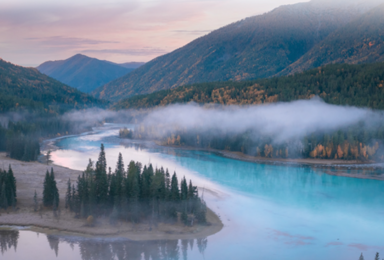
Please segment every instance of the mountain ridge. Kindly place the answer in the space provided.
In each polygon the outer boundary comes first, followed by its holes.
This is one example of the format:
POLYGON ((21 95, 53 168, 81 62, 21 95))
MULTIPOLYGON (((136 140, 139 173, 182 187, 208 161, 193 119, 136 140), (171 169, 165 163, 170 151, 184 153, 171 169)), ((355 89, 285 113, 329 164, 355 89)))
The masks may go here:
POLYGON ((150 93, 160 90, 173 88, 183 85, 206 82, 234 80, 235 81, 250 79, 270 77, 276 75, 298 60, 316 45, 325 39, 328 35, 357 18, 377 4, 378 1, 370 1, 362 6, 360 1, 354 1, 346 6, 342 4, 335 5, 327 4, 317 1, 281 6, 266 14, 250 17, 223 27, 195 40, 188 44, 168 54, 156 58, 129 74, 110 82, 92 92, 95 97, 116 101, 134 95, 150 93))
POLYGON ((111 62, 89 57, 82 54, 77 54, 65 60, 47 61, 38 66, 37 69, 41 72, 72 87, 76 88, 83 92, 88 93, 96 88, 101 86, 134 70, 134 68, 127 68, 121 65, 111 62))

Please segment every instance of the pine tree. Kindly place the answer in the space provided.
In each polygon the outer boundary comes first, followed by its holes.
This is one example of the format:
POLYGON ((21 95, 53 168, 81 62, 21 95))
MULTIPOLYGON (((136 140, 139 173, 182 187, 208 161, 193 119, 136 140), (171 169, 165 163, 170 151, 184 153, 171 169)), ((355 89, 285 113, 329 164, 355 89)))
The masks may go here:
POLYGON ((176 202, 178 202, 180 198, 178 183, 177 176, 175 171, 172 177, 171 183, 171 187, 170 196, 171 201, 176 202))
POLYGON ((108 200, 108 182, 106 168, 107 167, 104 149, 104 145, 102 144, 101 144, 100 152, 98 160, 96 164, 95 177, 95 185, 96 203, 99 207, 99 209, 103 209, 103 210, 99 210, 101 214, 104 210, 104 208, 108 200))
POLYGON ((359 258, 359 260, 364 260, 364 257, 362 253, 361 254, 359 258))
POLYGON ((43 205, 46 207, 51 206, 53 202, 53 193, 51 183, 51 179, 48 171, 47 169, 46 173, 43 186, 43 205))
POLYGON ((68 207, 71 211, 72 209, 72 204, 71 197, 72 199, 71 183, 70 179, 68 179, 67 185, 67 189, 65 201, 65 206, 66 210, 68 207))
POLYGON ((34 195, 34 196, 33 200, 34 198, 34 211, 36 212, 38 209, 38 199, 36 189, 34 195))
POLYGON ((0 201, 0 207, 4 209, 7 209, 8 205, 8 201, 6 195, 6 190, 5 183, 4 181, 1 188, 0 201))
POLYGON ((51 178, 52 195, 52 203, 54 208, 57 209, 59 205, 59 194, 55 178, 53 168, 51 168, 51 173, 50 180, 51 178))
POLYGON ((378 251, 375 256, 375 260, 380 260, 380 257, 378 251))
MULTIPOLYGON (((16 178, 15 178, 12 170, 11 165, 9 165, 8 176, 7 176, 9 188, 8 187, 9 191, 10 194, 8 195, 10 199, 13 195, 13 197, 16 203, 17 199, 17 197, 16 188, 17 190, 16 183, 16 178)), ((9 205, 11 205, 10 202, 9 205)))
POLYGON ((185 178, 186 177, 184 177, 181 182, 181 200, 185 201, 186 199, 187 201, 188 195, 188 189, 187 182, 185 178))

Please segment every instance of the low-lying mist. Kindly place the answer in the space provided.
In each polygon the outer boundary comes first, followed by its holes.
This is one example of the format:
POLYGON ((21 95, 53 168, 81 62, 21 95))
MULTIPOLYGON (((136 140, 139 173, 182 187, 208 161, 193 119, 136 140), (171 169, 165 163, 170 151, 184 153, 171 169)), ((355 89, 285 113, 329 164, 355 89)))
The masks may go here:
POLYGON ((313 133, 330 132, 345 128, 359 123, 367 127, 372 127, 376 126, 383 121, 383 113, 378 111, 372 111, 371 109, 333 105, 325 103, 319 98, 314 98, 310 100, 302 100, 285 103, 278 103, 254 106, 220 106, 206 107, 195 104, 177 105, 172 105, 149 112, 142 120, 143 126, 158 128, 160 134, 168 135, 176 130, 182 129, 187 131, 192 130, 196 132, 210 132, 220 134, 232 134, 237 135, 247 131, 271 137, 277 143, 285 142, 292 139, 299 139, 305 136, 313 133))

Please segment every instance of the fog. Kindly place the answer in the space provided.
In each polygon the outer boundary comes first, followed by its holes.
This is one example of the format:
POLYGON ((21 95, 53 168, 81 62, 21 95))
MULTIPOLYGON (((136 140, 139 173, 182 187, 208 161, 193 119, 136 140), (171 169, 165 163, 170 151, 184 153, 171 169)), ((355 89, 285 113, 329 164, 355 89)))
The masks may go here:
POLYGON ((314 98, 310 100, 301 100, 292 102, 243 107, 241 106, 224 106, 205 107, 195 104, 177 105, 173 105, 154 110, 144 117, 142 124, 148 127, 160 127, 159 132, 167 134, 178 129, 189 130, 193 130, 199 132, 205 132, 210 131, 214 133, 238 134, 250 131, 271 137, 277 143, 284 142, 290 139, 297 139, 316 132, 329 132, 345 128, 356 124, 360 122, 367 127, 372 127, 383 120, 383 113, 369 109, 345 106, 331 105, 326 103, 319 98, 314 98))
MULTIPOLYGON (((317 97, 310 100, 303 100, 260 105, 242 106, 233 105, 227 106, 209 104, 204 106, 194 103, 169 105, 169 106, 145 110, 125 110, 115 111, 96 108, 68 112, 61 116, 62 120, 70 121, 74 131, 78 132, 88 130, 93 126, 101 125, 106 122, 144 125, 144 127, 154 129, 153 133, 159 138, 167 136, 180 130, 197 133, 210 133, 216 135, 227 134, 232 135, 241 134, 248 131, 255 135, 270 137, 276 143, 282 143, 294 139, 299 139, 314 133, 323 133, 341 130, 359 123, 361 127, 372 128, 384 122, 384 115, 382 111, 375 111, 371 109, 327 104, 321 99, 317 97)), ((6 126, 9 121, 29 120, 29 114, 23 113, 8 113, 0 115, 0 124, 6 126)))

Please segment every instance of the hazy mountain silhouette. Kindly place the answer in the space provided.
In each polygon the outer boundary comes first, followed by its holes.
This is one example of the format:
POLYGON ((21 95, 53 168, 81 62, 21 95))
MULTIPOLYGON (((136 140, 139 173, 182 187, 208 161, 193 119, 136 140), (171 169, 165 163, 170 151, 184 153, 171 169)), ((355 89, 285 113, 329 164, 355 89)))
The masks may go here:
POLYGON ((97 88, 134 70, 138 65, 134 63, 132 64, 127 63, 122 65, 85 56, 85 55, 78 54, 68 59, 56 61, 47 61, 37 67, 39 71, 68 85, 87 93, 97 88))
POLYGON ((221 28, 193 41, 185 46, 170 53, 152 60, 134 71, 97 89, 93 93, 96 97, 117 100, 137 94, 143 94, 193 83, 232 80, 236 81, 247 79, 263 78, 277 75, 283 71, 290 72, 287 68, 296 62, 320 43, 324 41, 333 33, 344 27, 378 4, 378 0, 364 1, 352 1, 330 2, 317 0, 311 2, 282 6, 268 13, 248 18, 221 28))

